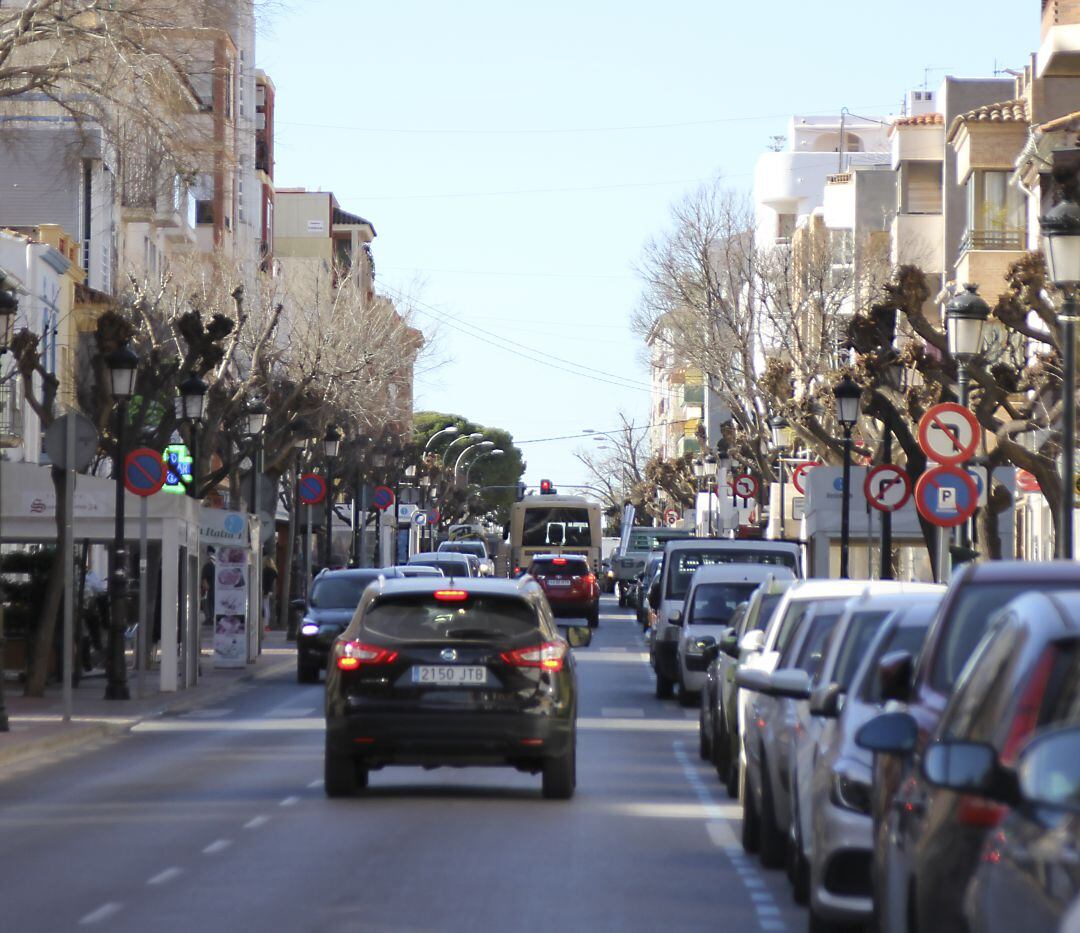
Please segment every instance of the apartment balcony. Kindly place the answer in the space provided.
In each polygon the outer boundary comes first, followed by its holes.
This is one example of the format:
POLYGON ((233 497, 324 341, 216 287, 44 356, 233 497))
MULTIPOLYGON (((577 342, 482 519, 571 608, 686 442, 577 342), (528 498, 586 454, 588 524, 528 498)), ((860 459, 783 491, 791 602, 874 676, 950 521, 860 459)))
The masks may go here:
POLYGON ((1011 265, 1023 257, 1026 251, 1026 233, 1021 230, 1002 230, 998 231, 968 231, 962 240, 960 253, 956 268, 956 281, 963 283, 979 283, 984 296, 991 300, 1004 288, 1006 276, 1011 265))
POLYGON ((927 273, 939 273, 943 271, 944 220, 942 213, 922 214, 905 213, 894 215, 891 232, 891 261, 893 265, 915 265, 927 273))
POLYGON ((0 383, 0 448, 8 448, 18 446, 22 443, 23 434, 22 413, 22 407, 19 401, 15 382, 11 377, 0 383))
POLYGON ((1062 5, 1057 3, 1045 4, 1042 28, 1043 39, 1037 55, 1037 77, 1080 75, 1080 24, 1067 21, 1076 18, 1077 11, 1073 2, 1062 5))
POLYGON ((696 436, 684 436, 678 440, 675 451, 675 455, 680 457, 689 454, 696 454, 700 452, 700 442, 696 436))

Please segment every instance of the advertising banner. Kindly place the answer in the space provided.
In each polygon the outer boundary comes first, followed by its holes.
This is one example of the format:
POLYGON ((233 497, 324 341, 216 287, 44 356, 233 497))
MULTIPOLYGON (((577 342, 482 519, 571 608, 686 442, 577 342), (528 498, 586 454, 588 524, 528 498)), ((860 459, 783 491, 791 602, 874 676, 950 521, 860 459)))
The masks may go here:
POLYGON ((214 591, 213 596, 214 618, 214 666, 220 668, 241 668, 245 666, 247 658, 246 646, 249 592, 249 550, 241 547, 222 547, 217 549, 214 565, 214 591))

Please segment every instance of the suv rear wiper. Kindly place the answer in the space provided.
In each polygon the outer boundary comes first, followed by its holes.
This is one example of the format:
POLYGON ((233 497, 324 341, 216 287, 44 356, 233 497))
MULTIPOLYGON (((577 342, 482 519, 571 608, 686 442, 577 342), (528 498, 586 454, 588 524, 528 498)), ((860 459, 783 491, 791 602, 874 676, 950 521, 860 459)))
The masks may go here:
POLYGON ((494 637, 505 636, 505 633, 500 630, 494 629, 474 627, 475 628, 461 628, 449 630, 445 633, 446 637, 457 638, 490 638, 494 637))

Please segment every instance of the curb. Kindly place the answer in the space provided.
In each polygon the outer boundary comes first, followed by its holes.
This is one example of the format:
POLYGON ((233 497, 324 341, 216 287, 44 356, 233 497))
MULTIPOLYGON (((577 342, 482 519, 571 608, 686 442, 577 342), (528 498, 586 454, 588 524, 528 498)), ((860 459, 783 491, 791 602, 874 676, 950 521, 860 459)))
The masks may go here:
POLYGON ((251 670, 220 686, 208 688, 197 696, 191 696, 182 691, 175 693, 175 700, 163 702, 152 708, 135 714, 121 722, 94 721, 90 716, 60 727, 54 734, 45 734, 5 747, 0 737, 0 765, 21 764, 28 760, 55 752, 77 752, 81 747, 106 738, 118 738, 128 733, 139 723, 160 717, 168 713, 201 709, 238 690, 241 685, 248 685, 256 681, 277 675, 295 666, 295 658, 287 658, 264 665, 262 670, 251 670))

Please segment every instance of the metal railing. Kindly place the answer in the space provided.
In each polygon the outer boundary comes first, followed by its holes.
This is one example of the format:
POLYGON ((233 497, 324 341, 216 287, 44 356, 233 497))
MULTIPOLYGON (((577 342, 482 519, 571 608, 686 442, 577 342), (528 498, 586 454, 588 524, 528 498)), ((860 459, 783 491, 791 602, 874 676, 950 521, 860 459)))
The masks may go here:
POLYGON ((961 242, 960 253, 975 250, 1023 251, 1026 247, 1027 235, 1026 229, 974 230, 968 229, 965 233, 961 242))

